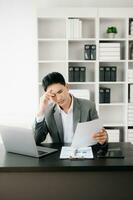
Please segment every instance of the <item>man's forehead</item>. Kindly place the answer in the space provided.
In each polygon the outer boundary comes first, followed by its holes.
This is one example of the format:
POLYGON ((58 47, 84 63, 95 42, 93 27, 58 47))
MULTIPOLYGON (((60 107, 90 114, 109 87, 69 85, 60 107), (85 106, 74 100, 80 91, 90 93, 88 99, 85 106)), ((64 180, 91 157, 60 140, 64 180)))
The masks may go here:
POLYGON ((56 93, 57 92, 65 87, 64 85, 57 83, 59 84, 53 84, 49 86, 48 85, 47 91, 50 92, 56 93))

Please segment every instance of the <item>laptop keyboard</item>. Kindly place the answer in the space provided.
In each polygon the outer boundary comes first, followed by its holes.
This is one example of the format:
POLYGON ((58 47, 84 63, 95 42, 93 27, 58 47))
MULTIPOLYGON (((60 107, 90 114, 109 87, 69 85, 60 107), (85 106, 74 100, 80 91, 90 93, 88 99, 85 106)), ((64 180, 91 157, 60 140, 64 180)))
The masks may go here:
POLYGON ((40 155, 44 155, 48 153, 47 152, 41 151, 38 150, 38 154, 40 155))
POLYGON ((38 155, 44 155, 48 153, 44 150, 44 147, 38 146, 37 145, 38 155))

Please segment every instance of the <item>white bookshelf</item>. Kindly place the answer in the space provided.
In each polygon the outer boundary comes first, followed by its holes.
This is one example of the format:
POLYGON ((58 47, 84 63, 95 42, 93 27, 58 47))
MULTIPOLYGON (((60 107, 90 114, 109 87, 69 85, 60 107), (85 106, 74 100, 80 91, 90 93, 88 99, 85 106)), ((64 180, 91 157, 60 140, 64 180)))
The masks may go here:
POLYGON ((127 131, 133 129, 133 124, 128 125, 128 109, 130 104, 128 91, 128 85, 133 83, 132 79, 128 79, 130 70, 133 70, 133 60, 130 56, 130 47, 133 42, 133 36, 129 36, 129 25, 132 20, 133 22, 133 8, 98 8, 61 8, 63 9, 56 8, 54 9, 41 10, 38 14, 38 84, 39 96, 41 96, 43 92, 41 85, 42 78, 48 73, 53 71, 57 71, 61 73, 69 84, 71 89, 85 89, 89 91, 90 99, 95 102, 99 115, 102 119, 105 127, 113 129, 115 128, 120 130, 120 141, 129 141, 128 132, 130 132, 130 137, 132 131, 127 131), (116 60, 112 58, 103 59, 99 59, 100 42, 109 43, 120 43, 120 58, 116 60), (86 82, 69 82, 68 70, 70 66, 85 66, 86 70, 86 82), (100 81, 99 76, 99 70, 100 66, 106 67, 117 66, 117 81, 100 81), (96 60, 84 60, 84 44, 96 44, 96 60), (99 87, 106 87, 111 89, 110 103, 99 103, 99 87), (116 26, 118 31, 118 32, 115 38, 109 38, 106 32, 107 26, 116 26), (69 24, 74 22, 69 20, 74 18, 76 19, 76 30, 80 30, 80 34, 73 33, 72 38, 71 36, 69 24))

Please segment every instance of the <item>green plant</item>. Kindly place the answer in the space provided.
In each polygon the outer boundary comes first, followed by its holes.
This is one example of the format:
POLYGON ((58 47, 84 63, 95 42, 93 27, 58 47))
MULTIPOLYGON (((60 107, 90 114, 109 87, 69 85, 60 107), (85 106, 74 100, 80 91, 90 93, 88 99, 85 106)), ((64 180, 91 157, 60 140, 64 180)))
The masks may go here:
POLYGON ((117 33, 117 28, 113 26, 109 27, 108 26, 106 33, 117 33))

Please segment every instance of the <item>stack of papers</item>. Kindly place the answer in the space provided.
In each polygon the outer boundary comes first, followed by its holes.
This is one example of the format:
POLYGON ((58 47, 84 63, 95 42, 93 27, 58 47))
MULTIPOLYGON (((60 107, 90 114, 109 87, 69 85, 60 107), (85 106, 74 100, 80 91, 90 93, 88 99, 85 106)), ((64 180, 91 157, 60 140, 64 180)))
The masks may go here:
POLYGON ((97 141, 93 138, 93 134, 99 132, 102 128, 103 127, 102 122, 100 119, 96 119, 91 121, 78 123, 74 136, 72 142, 71 146, 77 148, 86 147, 91 146, 97 143, 97 141))
POLYGON ((78 149, 76 148, 63 146, 61 151, 60 158, 61 159, 90 159, 94 158, 93 154, 92 149, 91 147, 86 147, 78 148, 78 149))
POLYGON ((73 139, 71 146, 63 146, 61 151, 60 158, 61 159, 91 159, 93 158, 93 154, 91 146, 97 143, 97 141, 93 138, 93 134, 99 131, 103 127, 100 119, 96 119, 91 121, 86 122, 78 123, 73 139))

